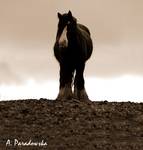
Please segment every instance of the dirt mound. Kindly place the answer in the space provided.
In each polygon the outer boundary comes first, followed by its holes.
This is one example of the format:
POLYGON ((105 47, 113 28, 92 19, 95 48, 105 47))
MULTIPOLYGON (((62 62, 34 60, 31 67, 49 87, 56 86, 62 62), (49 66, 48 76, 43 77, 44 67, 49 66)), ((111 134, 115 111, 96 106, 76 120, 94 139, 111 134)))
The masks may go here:
POLYGON ((39 100, 30 100, 8 101, 4 101, 0 102, 0 150, 10 149, 21 149, 34 150, 38 149, 57 150, 77 150, 81 149, 86 150, 143 150, 143 103, 136 103, 126 102, 122 103, 110 102, 110 103, 106 101, 102 102, 81 102, 75 99, 69 100, 58 101, 52 100, 41 99, 39 100))

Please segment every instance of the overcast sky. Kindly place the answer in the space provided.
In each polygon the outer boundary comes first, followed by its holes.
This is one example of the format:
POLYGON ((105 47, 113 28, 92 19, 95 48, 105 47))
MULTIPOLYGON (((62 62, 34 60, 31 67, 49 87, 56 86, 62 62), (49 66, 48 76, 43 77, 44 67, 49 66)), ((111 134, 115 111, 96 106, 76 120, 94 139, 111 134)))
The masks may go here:
POLYGON ((17 83, 30 78, 36 79, 38 81, 50 79, 58 79, 58 64, 53 55, 53 47, 57 30, 57 25, 58 21, 57 16, 57 12, 65 13, 71 10, 73 14, 80 23, 88 26, 90 30, 94 45, 94 52, 86 67, 86 77, 94 77, 111 78, 124 75, 137 75, 142 76, 143 74, 143 23, 143 0, 78 0, 59 0, 0 0, 0 83, 10 83, 14 82, 17 83))

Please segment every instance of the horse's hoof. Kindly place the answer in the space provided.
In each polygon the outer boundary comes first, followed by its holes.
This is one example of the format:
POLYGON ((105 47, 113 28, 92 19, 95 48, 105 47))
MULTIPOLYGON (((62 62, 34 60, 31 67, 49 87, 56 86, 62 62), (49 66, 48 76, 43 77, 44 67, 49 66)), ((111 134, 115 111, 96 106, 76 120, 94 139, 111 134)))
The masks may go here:
POLYGON ((75 89, 74 93, 74 97, 75 99, 79 99, 81 101, 90 101, 86 92, 85 89, 80 90, 76 89, 75 89))
POLYGON ((58 95, 57 99, 61 100, 66 99, 72 99, 73 97, 73 95, 71 87, 67 87, 69 86, 62 88, 61 88, 58 95))
POLYGON ((63 96, 59 96, 55 99, 57 100, 61 100, 59 101, 66 100, 70 100, 74 97, 70 95, 66 96, 68 95, 61 95, 63 96))

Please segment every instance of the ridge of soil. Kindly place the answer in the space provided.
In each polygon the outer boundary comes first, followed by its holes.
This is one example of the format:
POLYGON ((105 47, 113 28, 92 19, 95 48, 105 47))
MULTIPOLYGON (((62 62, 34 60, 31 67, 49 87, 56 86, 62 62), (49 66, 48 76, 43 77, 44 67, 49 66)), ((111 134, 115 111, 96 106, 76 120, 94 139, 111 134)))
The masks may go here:
POLYGON ((17 149, 36 150, 40 149, 55 150, 80 150, 78 149, 87 150, 143 150, 143 103, 119 102, 110 102, 106 101, 100 102, 80 101, 75 99, 69 100, 52 100, 42 99, 38 100, 34 99, 24 100, 0 101, 0 150, 10 150, 17 149), (14 145, 15 138, 20 142, 27 142, 31 140, 33 142, 41 142, 42 140, 47 144, 44 146, 22 146, 14 145), (5 145, 9 139, 11 145, 5 145))

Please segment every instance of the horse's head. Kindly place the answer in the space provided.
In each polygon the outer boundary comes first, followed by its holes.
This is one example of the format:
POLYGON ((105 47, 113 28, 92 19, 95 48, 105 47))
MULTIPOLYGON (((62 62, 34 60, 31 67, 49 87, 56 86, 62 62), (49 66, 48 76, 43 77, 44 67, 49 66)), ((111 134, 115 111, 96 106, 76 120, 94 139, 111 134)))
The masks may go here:
POLYGON ((75 28, 76 24, 76 20, 72 15, 71 11, 67 12, 69 13, 61 14, 58 12, 58 14, 57 14, 59 19, 58 28, 57 36, 56 39, 57 44, 58 42, 59 47, 68 47, 68 33, 70 32, 75 28))

